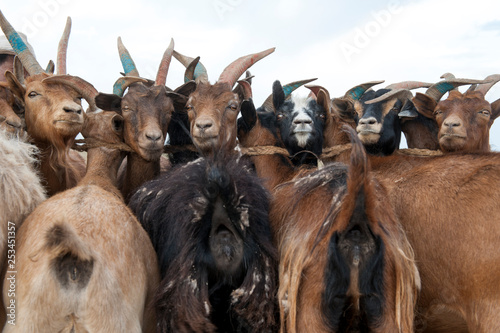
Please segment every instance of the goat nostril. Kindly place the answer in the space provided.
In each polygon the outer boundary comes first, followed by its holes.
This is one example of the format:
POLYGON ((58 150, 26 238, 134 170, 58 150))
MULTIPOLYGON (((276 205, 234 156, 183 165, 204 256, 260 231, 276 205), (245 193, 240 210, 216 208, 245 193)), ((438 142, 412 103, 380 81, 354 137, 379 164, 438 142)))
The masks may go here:
POLYGON ((197 123, 196 125, 198 128, 203 130, 211 127, 212 125, 212 123, 197 123))
POLYGON ((63 110, 67 113, 72 113, 81 114, 82 111, 81 108, 76 109, 69 107, 64 107, 63 110))
POLYGON ((161 134, 155 133, 147 133, 146 136, 146 138, 152 141, 157 141, 161 139, 161 134))

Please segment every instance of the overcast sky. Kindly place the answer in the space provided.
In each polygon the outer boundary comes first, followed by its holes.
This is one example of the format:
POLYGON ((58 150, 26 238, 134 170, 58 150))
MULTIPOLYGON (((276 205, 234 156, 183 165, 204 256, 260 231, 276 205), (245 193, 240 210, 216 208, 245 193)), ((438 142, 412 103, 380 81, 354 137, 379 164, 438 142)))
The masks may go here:
MULTIPOLYGON (((283 83, 310 78, 318 78, 317 83, 328 89, 332 97, 340 96, 359 83, 376 80, 386 80, 383 85, 408 80, 436 82, 444 72, 450 72, 461 78, 482 79, 491 74, 500 73, 499 47, 500 43, 500 0, 455 1, 450 0, 392 1, 383 0, 360 2, 327 0, 265 0, 184 0, 180 1, 162 0, 81 1, 67 0, 24 0, 20 1, 4 1, 0 8, 14 28, 26 33, 43 68, 50 59, 56 60, 57 46, 68 15, 72 17, 73 25, 69 43, 67 67, 68 73, 82 77, 93 84, 99 91, 112 93, 112 86, 122 70, 117 51, 116 40, 119 35, 133 57, 141 76, 154 79, 163 53, 173 37, 177 51, 192 57, 200 56, 207 69, 211 82, 215 82, 225 67, 240 56, 276 47, 276 51, 252 66, 254 100, 259 104, 270 94, 273 81, 278 79, 283 83)), ((173 59, 167 79, 167 86, 174 88, 182 84, 184 67, 173 59)), ((500 119, 492 126, 490 140, 493 150, 500 150, 500 119)), ((490 90, 486 97, 491 102, 500 98, 500 83, 490 90)), ((300 88, 296 93, 307 96, 308 89, 300 88)))

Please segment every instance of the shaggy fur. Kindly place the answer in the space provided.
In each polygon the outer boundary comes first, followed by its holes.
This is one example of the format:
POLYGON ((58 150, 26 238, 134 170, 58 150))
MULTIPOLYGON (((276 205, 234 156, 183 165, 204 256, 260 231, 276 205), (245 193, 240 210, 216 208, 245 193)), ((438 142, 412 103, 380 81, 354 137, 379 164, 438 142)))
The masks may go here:
POLYGON ((276 249, 272 246, 268 218, 268 195, 258 179, 241 160, 233 158, 222 158, 219 153, 215 160, 200 159, 174 169, 163 177, 148 183, 133 196, 130 205, 149 234, 158 255, 162 280, 155 302, 160 332, 269 332, 275 329, 277 274, 276 249), (236 254, 242 251, 241 263, 234 259, 236 267, 224 268, 218 264, 217 244, 213 244, 214 239, 225 233, 232 242, 222 246, 225 250, 236 254), (212 230, 220 218, 222 206, 222 215, 231 220, 222 231, 212 230))
MULTIPOLYGON (((120 152, 104 148, 94 148, 88 152, 89 163, 86 175, 76 187, 55 195, 38 206, 27 218, 16 234, 16 288, 15 299, 8 295, 9 283, 4 281, 4 306, 15 300, 16 308, 16 325, 7 325, 3 332, 155 332, 155 316, 148 306, 158 285, 159 275, 155 253, 148 236, 132 213, 124 204, 116 189, 116 172, 123 157, 120 152)), ((83 133, 91 132, 91 137, 110 143, 122 142, 123 138, 123 128, 117 121, 115 113, 106 112, 92 115, 97 125, 93 127, 88 118, 83 133)))
POLYGON ((273 230, 277 233, 280 255, 280 279, 279 298, 282 332, 412 332, 413 326, 414 307, 419 286, 419 277, 413 258, 413 252, 391 207, 387 202, 385 189, 371 176, 369 164, 361 142, 355 138, 355 132, 351 132, 354 141, 349 172, 342 164, 331 164, 322 169, 278 186, 274 192, 270 216, 273 230))

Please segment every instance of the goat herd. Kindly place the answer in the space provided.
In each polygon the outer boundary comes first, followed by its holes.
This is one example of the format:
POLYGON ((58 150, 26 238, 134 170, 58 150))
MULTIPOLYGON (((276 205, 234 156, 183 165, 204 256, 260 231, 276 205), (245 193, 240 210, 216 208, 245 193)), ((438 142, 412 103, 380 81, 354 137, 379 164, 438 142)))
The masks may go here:
POLYGON ((275 49, 242 57, 227 66, 213 85, 198 58, 191 58, 174 51, 173 40, 164 54, 155 81, 141 77, 121 39, 117 42, 124 73, 114 84, 113 94, 100 93, 84 79, 66 74, 65 56, 71 21, 67 25, 58 50, 57 65, 43 69, 0 11, 0 25, 16 53, 13 72, 5 72, 7 82, 0 87, 0 201, 4 332, 453 332, 500 332, 500 155, 489 150, 489 129, 500 112, 500 99, 490 104, 484 96, 500 75, 492 75, 483 80, 457 79, 449 73, 436 83, 404 82, 373 90, 381 81, 363 83, 334 99, 323 86, 307 85, 311 92, 306 99, 291 94, 311 79, 283 85, 277 80, 268 99, 257 109, 252 99, 251 76, 247 69, 275 49), (184 84, 173 90, 164 85, 172 56, 186 66, 184 84), (401 132, 405 134, 410 149, 399 149, 401 132), (74 144, 78 132, 85 138, 85 144, 74 144), (412 94, 410 89, 427 87, 427 92, 412 94), (471 86, 464 94, 455 89, 463 84, 471 86), (89 103, 88 111, 82 111, 81 97, 89 103), (76 150, 87 149, 86 162, 76 150))

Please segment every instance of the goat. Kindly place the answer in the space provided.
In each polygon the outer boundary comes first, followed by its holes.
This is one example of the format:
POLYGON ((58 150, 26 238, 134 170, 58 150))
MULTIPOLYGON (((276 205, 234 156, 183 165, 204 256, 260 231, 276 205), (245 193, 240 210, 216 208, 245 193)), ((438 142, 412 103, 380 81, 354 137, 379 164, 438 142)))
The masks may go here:
POLYGON ((277 272, 276 250, 272 245, 268 219, 268 193, 246 163, 232 154, 225 156, 221 152, 210 158, 201 158, 183 165, 177 166, 163 176, 148 183, 132 197, 130 205, 149 234, 158 256, 162 280, 155 301, 160 332, 272 332, 275 325, 275 299, 277 287, 277 272))
POLYGON ((237 117, 239 113, 241 103, 245 98, 244 89, 239 89, 231 90, 238 79, 246 70, 256 62, 273 52, 275 48, 272 48, 261 52, 244 56, 234 61, 225 68, 219 77, 218 81, 214 84, 209 84, 206 73, 201 73, 196 77, 194 76, 195 70, 198 65, 199 58, 195 59, 188 67, 186 71, 188 79, 198 79, 196 90, 190 95, 186 105, 186 110, 188 115, 190 126, 190 132, 193 142, 198 149, 205 155, 212 153, 223 146, 230 150, 236 148, 237 126, 237 117))
POLYGON ((456 153, 433 157, 421 157, 396 155, 385 157, 375 157, 371 159, 373 173, 387 189, 389 198, 414 250, 416 262, 421 276, 422 288, 418 301, 417 332, 442 332, 452 332, 457 325, 463 325, 463 330, 471 332, 495 332, 500 331, 499 311, 500 307, 500 293, 497 286, 500 280, 498 240, 500 236, 500 227, 498 223, 500 194, 497 190, 500 185, 500 153, 456 153))
MULTIPOLYGON (((156 256, 148 236, 132 213, 125 205, 116 185, 116 172, 124 156, 119 150, 97 147, 88 151, 87 173, 77 186, 55 195, 41 204, 31 213, 16 234, 16 261, 14 273, 8 272, 5 281, 14 276, 16 283, 15 298, 8 297, 9 283, 4 282, 4 304, 8 310, 9 304, 16 304, 15 325, 7 324, 3 332, 156 332, 154 311, 149 311, 148 305, 158 284, 159 278, 156 256)), ((96 138, 108 143, 120 143, 123 139, 123 118, 114 112, 88 113, 82 133, 87 138, 96 138)))
POLYGON ((414 309, 419 281, 419 276, 414 262, 411 248, 390 204, 385 199, 387 194, 383 186, 371 175, 369 162, 362 144, 353 129, 347 127, 353 142, 349 167, 334 162, 321 169, 277 186, 273 192, 270 215, 271 227, 275 232, 280 253, 280 277, 279 298, 282 332, 341 332, 362 331, 385 332, 412 332, 414 309))
MULTIPOLYGON (((470 90, 462 94, 457 90, 450 91, 448 98, 445 100, 440 100, 444 92, 435 88, 434 86, 428 89, 425 94, 417 93, 413 100, 416 108, 419 113, 435 122, 439 130, 437 137, 440 149, 445 153, 452 152, 486 152, 490 151, 489 140, 489 131, 494 121, 500 114, 500 99, 490 104, 485 98, 485 94, 493 84, 500 80, 500 75, 493 75, 486 78, 483 82, 477 81, 465 81, 473 83, 480 84, 478 88, 470 90), (490 79, 494 79, 493 83, 486 83, 490 79)), ((457 85, 454 83, 463 81, 459 79, 450 79, 435 84, 440 86, 447 85, 454 87, 457 85)))
POLYGON ((161 168, 161 158, 167 131, 175 104, 185 105, 186 97, 195 87, 194 82, 188 82, 172 92, 165 84, 174 46, 173 39, 166 51, 165 51, 154 83, 140 77, 129 53, 118 37, 118 48, 126 76, 117 80, 114 86, 114 94, 108 94, 100 93, 96 98, 96 103, 100 108, 120 112, 125 120, 125 143, 129 145, 134 151, 127 156, 126 165, 120 172, 119 179, 120 189, 127 202, 138 187, 145 182, 159 176, 161 168), (124 96, 124 91, 128 88, 128 92, 124 96))
POLYGON ((79 79, 80 83, 70 87, 57 82, 57 76, 46 74, 17 33, 0 11, 0 24, 4 32, 29 75, 24 86, 11 72, 6 72, 6 78, 11 90, 25 105, 25 118, 27 131, 34 143, 40 149, 40 168, 45 187, 49 196, 74 186, 85 172, 85 161, 77 153, 70 150, 76 136, 81 130, 84 119, 80 98, 85 98, 91 107, 95 106, 94 101, 86 95, 89 83, 74 76, 74 81, 79 79))

